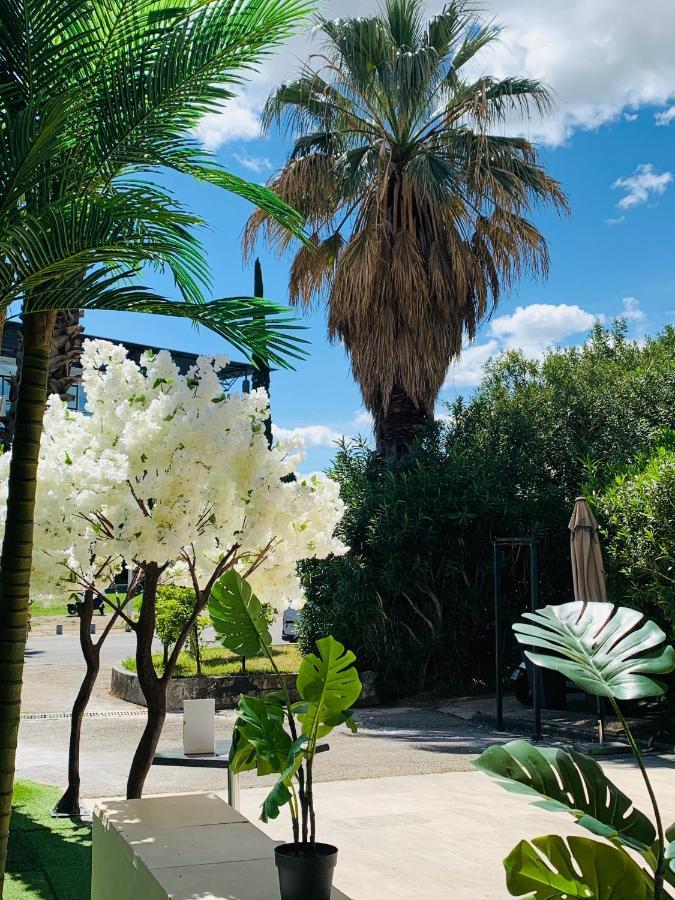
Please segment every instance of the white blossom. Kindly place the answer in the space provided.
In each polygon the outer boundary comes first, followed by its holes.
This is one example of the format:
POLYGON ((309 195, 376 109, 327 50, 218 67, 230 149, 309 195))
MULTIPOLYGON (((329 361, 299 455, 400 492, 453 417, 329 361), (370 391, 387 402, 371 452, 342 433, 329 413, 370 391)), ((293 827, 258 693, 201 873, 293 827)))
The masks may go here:
MULTIPOLYGON (((344 510, 337 483, 324 476, 286 481, 301 457, 281 444, 268 449, 264 428, 269 403, 265 391, 225 395, 217 375, 225 360, 203 357, 183 376, 168 352, 145 353, 140 366, 129 359, 124 347, 103 341, 86 341, 83 353, 83 384, 87 399, 84 413, 69 411, 57 396, 48 401, 40 450, 31 594, 37 599, 71 592, 73 573, 85 583, 106 563, 103 579, 112 578, 125 561, 130 568, 140 561, 168 565, 165 577, 188 582, 183 556, 192 558, 200 581, 206 581, 218 562, 236 544, 239 570, 243 575, 251 561, 271 549, 249 578, 260 598, 281 606, 301 596, 295 569, 298 560, 346 552, 346 548, 333 534, 344 510)), ((0 504, 3 524, 10 454, 0 456, 0 504)))

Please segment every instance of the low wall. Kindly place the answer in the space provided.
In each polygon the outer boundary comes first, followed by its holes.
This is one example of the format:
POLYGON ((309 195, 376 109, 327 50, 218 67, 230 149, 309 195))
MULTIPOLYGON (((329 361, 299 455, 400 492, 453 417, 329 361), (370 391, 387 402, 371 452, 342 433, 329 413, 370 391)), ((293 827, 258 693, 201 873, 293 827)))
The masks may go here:
MULTIPOLYGON (((273 674, 252 673, 228 676, 198 676, 174 678, 170 680, 167 692, 167 710, 173 712, 182 712, 184 701, 188 699, 215 699, 216 710, 236 708, 241 694, 260 696, 278 690, 277 677, 273 674)), ((147 705, 136 673, 126 670, 120 665, 113 665, 111 679, 111 694, 128 702, 143 706, 147 705)), ((355 706, 375 706, 379 701, 375 685, 377 676, 371 672, 365 672, 360 675, 363 685, 363 691, 355 706)), ((296 674, 285 674, 284 678, 293 701, 299 699, 295 689, 296 674)))
MULTIPOLYGON (((233 708, 237 706, 241 694, 260 696, 279 689, 275 674, 264 674, 253 673, 229 676, 199 676, 174 678, 169 681, 167 693, 167 710, 182 713, 184 701, 188 699, 215 699, 216 710, 233 708)), ((128 702, 143 706, 147 705, 136 673, 126 670, 120 665, 113 665, 111 679, 111 694, 128 702)), ((294 691, 295 675, 289 674, 284 676, 293 700, 298 699, 294 691)))

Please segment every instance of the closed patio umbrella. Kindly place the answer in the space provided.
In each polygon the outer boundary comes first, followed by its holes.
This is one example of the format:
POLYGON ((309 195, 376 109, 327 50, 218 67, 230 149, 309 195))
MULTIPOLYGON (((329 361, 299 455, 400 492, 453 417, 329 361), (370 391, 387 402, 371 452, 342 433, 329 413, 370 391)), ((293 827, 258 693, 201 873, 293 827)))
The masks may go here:
POLYGON ((584 602, 595 601, 607 601, 607 596, 605 575, 598 535, 598 525, 593 513, 585 497, 577 497, 569 524, 572 569, 575 600, 584 602))
MULTIPOLYGON (((598 524, 585 497, 577 497, 569 524, 571 559, 575 600, 585 602, 607 601, 606 581, 598 533, 598 524)), ((598 698, 598 717, 599 743, 604 744, 604 724, 601 699, 598 698)))

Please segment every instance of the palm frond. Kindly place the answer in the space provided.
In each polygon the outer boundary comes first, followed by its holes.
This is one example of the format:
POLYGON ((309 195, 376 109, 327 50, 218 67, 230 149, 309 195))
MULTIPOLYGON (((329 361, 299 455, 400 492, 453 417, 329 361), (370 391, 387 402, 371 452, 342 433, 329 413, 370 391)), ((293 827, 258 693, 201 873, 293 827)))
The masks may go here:
POLYGON ((284 307, 258 297, 229 297, 196 304, 178 300, 174 301, 162 297, 142 286, 124 283, 122 275, 100 273, 91 274, 83 281, 73 281, 57 287, 46 287, 34 295, 24 314, 55 310, 77 309, 131 312, 185 318, 218 334, 249 359, 257 358, 281 368, 292 368, 290 360, 303 360, 307 355, 304 347, 308 342, 298 336, 298 332, 306 329, 284 307))

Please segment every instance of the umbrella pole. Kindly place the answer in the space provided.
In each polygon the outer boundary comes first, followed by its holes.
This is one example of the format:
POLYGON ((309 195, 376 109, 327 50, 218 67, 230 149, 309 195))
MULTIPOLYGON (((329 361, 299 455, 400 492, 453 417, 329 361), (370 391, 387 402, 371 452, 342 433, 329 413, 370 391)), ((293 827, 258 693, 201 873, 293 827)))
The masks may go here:
POLYGON ((605 743, 605 729, 604 714, 602 706, 602 698, 598 696, 596 697, 597 707, 598 743, 601 745, 605 743))

